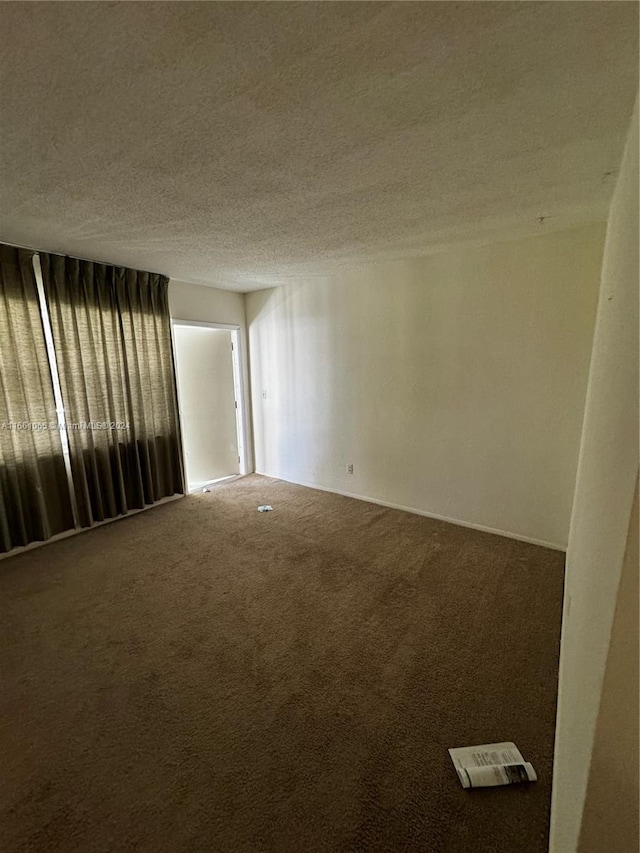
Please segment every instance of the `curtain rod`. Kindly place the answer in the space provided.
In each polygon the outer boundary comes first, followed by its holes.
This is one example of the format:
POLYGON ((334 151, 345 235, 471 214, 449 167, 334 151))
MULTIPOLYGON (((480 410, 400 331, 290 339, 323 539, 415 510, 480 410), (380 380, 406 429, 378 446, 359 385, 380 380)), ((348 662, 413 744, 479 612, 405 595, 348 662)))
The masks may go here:
POLYGON ((94 259, 83 258, 76 255, 69 255, 63 252, 58 252, 38 249, 34 247, 17 244, 4 240, 0 240, 0 244, 16 248, 34 252, 38 256, 42 253, 63 257, 71 257, 77 260, 84 261, 89 263, 100 264, 108 266, 117 266, 125 268, 134 269, 138 272, 146 272, 152 274, 160 275, 169 278, 166 274, 149 270, 138 270, 137 268, 127 267, 123 264, 119 264, 108 261, 98 261, 94 259))
MULTIPOLYGON (((16 248, 21 249, 28 251, 32 251, 37 255, 46 250, 40 250, 30 246, 26 246, 21 244, 15 244, 9 241, 1 240, 0 242, 5 245, 16 248)), ((64 253, 51 251, 49 251, 46 253, 64 257, 64 253)), ((90 259, 78 258, 80 260, 88 260, 90 259)))

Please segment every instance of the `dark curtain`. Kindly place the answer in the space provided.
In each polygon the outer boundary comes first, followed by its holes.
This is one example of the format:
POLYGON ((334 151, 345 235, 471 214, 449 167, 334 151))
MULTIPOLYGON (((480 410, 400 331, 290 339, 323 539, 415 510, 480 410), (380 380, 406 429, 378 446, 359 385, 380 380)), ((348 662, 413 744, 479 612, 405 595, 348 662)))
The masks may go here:
POLYGON ((70 258, 40 253, 43 281, 50 316, 65 413, 79 523, 84 526, 125 513, 183 491, 179 428, 168 302, 168 279, 160 275, 70 258))
POLYGON ((0 552, 41 540, 74 527, 70 496, 43 328, 32 261, 33 253, 0 244, 0 552))

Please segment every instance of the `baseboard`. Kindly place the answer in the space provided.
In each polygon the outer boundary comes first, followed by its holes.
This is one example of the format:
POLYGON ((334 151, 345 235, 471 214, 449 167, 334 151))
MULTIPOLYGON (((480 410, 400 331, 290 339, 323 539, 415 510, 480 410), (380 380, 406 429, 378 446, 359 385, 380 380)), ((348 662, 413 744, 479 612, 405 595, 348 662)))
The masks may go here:
POLYGON ((213 486, 220 485, 239 479, 248 475, 240 473, 238 474, 230 475, 210 481, 192 489, 187 489, 186 494, 188 495, 199 494, 213 486))
POLYGON ((472 529, 559 551, 566 552, 567 546, 494 528, 479 524, 445 516, 419 509, 337 489, 297 480, 288 479, 261 471, 254 472, 263 476, 281 480, 305 487, 339 495, 390 508, 399 510, 463 527, 472 529))
POLYGON ((186 495, 180 494, 176 494, 161 499, 154 503, 141 508, 132 509, 128 513, 97 522, 88 527, 74 528, 55 535, 45 540, 32 542, 24 546, 18 546, 5 553, 0 554, 0 561, 59 541, 77 535, 92 531, 99 527, 124 519, 129 518, 134 515, 154 508, 161 505, 184 497, 186 495))

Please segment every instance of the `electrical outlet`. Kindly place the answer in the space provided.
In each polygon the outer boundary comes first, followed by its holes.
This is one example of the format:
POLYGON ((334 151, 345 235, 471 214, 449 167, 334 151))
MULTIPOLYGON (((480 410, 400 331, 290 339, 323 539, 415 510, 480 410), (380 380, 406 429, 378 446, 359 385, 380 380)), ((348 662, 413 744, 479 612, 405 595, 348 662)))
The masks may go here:
POLYGON ((349 474, 353 474, 354 472, 354 465, 351 463, 346 465, 346 472, 349 474))

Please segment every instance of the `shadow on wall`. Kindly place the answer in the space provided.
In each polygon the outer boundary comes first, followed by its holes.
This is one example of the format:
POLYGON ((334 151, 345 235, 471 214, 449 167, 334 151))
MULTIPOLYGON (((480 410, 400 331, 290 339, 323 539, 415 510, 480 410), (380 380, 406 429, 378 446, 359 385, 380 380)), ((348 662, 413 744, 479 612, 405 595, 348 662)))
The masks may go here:
MULTIPOLYGON (((330 374, 331 368, 341 360, 336 345, 345 337, 333 338, 325 292, 322 286, 316 289, 297 284, 247 294, 246 310, 252 356, 253 411, 255 430, 256 470, 264 472, 277 471, 280 477, 315 482, 318 475, 318 461, 330 452, 331 434, 316 427, 324 418, 333 423, 338 416, 335 389, 341 387, 330 374), (308 373, 300 369, 305 364, 313 365, 313 371, 308 373), (309 292, 319 299, 320 304, 308 300, 309 292)), ((345 412, 339 420, 344 428, 345 412)))

